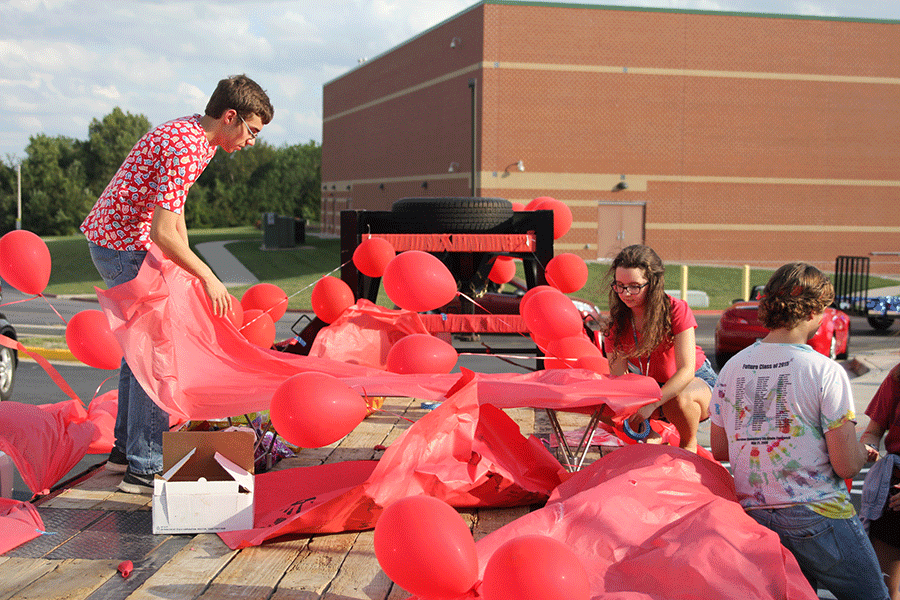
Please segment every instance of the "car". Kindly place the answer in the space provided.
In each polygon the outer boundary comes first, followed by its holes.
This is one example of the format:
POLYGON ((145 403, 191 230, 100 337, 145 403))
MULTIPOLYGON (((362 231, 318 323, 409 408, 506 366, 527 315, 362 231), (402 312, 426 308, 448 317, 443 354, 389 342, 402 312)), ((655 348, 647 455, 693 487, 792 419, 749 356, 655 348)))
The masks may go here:
MULTIPOLYGON (((764 286, 754 286, 750 301, 736 300, 732 306, 723 312, 715 330, 715 354, 717 366, 719 370, 731 357, 757 340, 766 336, 769 330, 762 324, 758 316, 759 297, 764 286)), ((824 317, 821 325, 809 344, 818 352, 833 359, 842 360, 848 357, 851 333, 849 316, 841 310, 831 307, 826 307, 824 317)))
MULTIPOLYGON (((18 362, 18 356, 16 350, 0 345, 0 401, 5 401, 11 398, 14 385, 15 375, 18 362)), ((13 326, 4 314, 0 313, 0 334, 17 341, 17 335, 13 326)), ((2 302, 2 290, 0 290, 0 302, 2 302)))

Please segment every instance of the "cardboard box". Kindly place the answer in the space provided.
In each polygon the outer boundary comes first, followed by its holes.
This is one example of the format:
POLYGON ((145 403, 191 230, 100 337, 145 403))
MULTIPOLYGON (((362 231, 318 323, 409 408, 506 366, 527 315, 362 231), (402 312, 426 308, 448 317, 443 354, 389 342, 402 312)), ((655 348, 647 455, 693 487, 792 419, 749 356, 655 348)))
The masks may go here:
POLYGON ((251 529, 254 524, 254 477, 253 472, 255 435, 250 431, 208 432, 167 432, 163 434, 164 474, 155 478, 152 508, 153 534, 196 533, 251 529))

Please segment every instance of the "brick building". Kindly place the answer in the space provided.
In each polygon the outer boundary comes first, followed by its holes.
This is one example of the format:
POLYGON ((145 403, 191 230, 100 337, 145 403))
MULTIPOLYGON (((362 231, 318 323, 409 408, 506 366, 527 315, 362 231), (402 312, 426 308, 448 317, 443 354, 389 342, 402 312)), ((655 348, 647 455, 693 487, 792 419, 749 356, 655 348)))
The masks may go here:
POLYGON ((323 86, 322 220, 325 228, 335 230, 341 208, 388 210, 396 198, 418 196, 490 196, 525 203, 538 196, 554 196, 573 209, 573 228, 555 244, 556 252, 575 252, 587 259, 610 258, 621 246, 642 241, 654 247, 666 262, 773 267, 789 260, 806 260, 830 271, 838 254, 872 256, 872 273, 900 273, 900 151, 900 22, 485 0, 323 86))

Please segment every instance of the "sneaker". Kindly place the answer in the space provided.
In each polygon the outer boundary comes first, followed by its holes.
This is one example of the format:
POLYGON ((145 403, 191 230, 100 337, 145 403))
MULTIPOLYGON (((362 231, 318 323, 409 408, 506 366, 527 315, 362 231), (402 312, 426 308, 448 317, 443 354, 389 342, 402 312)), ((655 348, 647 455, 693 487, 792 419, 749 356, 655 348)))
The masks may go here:
POLYGON ((124 452, 113 446, 112 450, 107 460, 105 468, 109 471, 117 473, 124 473, 127 469, 128 464, 127 457, 124 452))
POLYGON ((118 486, 118 489, 123 492, 135 494, 152 494, 154 489, 154 480, 156 473, 144 474, 134 473, 128 468, 122 481, 118 486))

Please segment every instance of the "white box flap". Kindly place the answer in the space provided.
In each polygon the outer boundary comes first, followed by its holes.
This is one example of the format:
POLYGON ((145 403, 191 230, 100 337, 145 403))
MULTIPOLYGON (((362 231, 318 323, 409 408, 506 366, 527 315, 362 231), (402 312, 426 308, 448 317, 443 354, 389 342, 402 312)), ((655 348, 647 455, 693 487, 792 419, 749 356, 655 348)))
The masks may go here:
POLYGON ((224 456, 217 451, 214 456, 215 460, 230 474, 239 485, 252 493, 254 489, 254 476, 241 467, 224 456))

